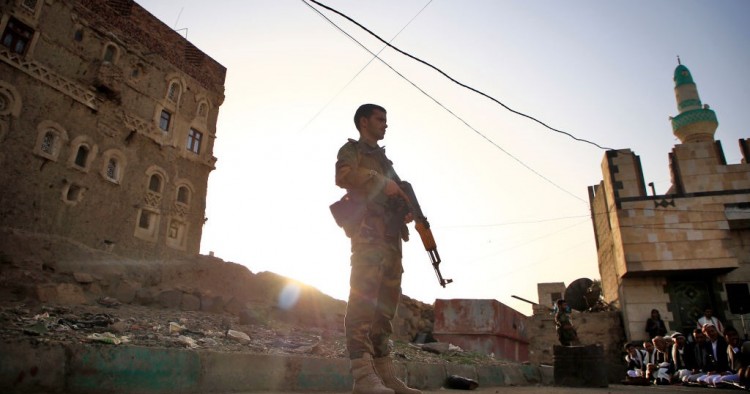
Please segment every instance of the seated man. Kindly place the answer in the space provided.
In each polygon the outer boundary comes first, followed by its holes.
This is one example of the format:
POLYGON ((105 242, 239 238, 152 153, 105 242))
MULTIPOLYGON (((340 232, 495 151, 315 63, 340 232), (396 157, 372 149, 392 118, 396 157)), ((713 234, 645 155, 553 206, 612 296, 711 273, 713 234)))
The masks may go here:
POLYGON ((681 333, 677 332, 671 335, 674 343, 671 349, 671 355, 674 367, 674 374, 673 379, 682 382, 687 377, 691 376, 692 367, 695 363, 692 358, 693 356, 686 346, 686 338, 681 333))
POLYGON ((723 375, 728 373, 729 367, 727 352, 726 352, 728 345, 725 339, 719 335, 714 325, 710 323, 706 323, 703 327, 703 332, 707 339, 704 347, 708 355, 705 369, 706 375, 699 377, 696 381, 703 385, 714 386, 716 381, 723 375))
POLYGON ((671 355, 667 347, 667 342, 663 336, 656 336, 652 341, 655 349, 653 363, 647 366, 647 378, 648 378, 658 385, 667 385, 672 383, 672 376, 674 372, 674 366, 671 359, 671 355))
POLYGON ((632 378, 640 378, 645 376, 645 365, 642 358, 642 355, 633 343, 627 343, 625 346, 626 355, 625 360, 627 364, 627 377, 632 378))
POLYGON ((728 344, 726 352, 729 363, 729 371, 714 381, 714 386, 720 386, 723 384, 738 384, 740 381, 740 377, 739 370, 742 365, 741 360, 741 349, 742 345, 737 330, 730 326, 725 328, 724 334, 725 333, 724 337, 728 344))
POLYGON ((696 383, 699 377, 706 375, 705 367, 708 360, 708 354, 705 348, 706 338, 701 329, 694 329, 693 334, 694 342, 687 344, 685 352, 689 354, 686 358, 686 366, 690 371, 690 375, 682 379, 683 383, 696 383))

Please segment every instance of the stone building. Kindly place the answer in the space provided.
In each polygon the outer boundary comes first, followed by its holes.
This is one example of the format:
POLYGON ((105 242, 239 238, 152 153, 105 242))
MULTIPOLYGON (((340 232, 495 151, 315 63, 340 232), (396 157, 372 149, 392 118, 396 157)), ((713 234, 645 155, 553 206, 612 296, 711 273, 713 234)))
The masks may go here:
POLYGON ((743 158, 741 164, 727 164, 721 142, 713 139, 718 126, 717 116, 708 106, 702 104, 692 75, 684 65, 679 65, 674 72, 675 92, 679 114, 671 119, 673 131, 682 143, 674 146, 669 156, 672 185, 664 196, 648 192, 638 156, 629 149, 607 151, 602 162, 603 182, 589 188, 590 201, 604 298, 621 309, 627 338, 632 341, 646 338, 645 322, 653 308, 659 310, 669 330, 690 333, 706 307, 711 307, 724 324, 735 326, 743 335, 742 315, 750 312, 750 295, 747 290, 750 279, 750 149, 750 139, 739 139, 739 145, 743 158))
POLYGON ((0 228, 63 237, 90 247, 134 258, 157 258, 198 253, 204 220, 208 176, 215 167, 213 149, 219 107, 224 99, 225 68, 131 0, 9 0, 0 2, 0 178, 0 228))

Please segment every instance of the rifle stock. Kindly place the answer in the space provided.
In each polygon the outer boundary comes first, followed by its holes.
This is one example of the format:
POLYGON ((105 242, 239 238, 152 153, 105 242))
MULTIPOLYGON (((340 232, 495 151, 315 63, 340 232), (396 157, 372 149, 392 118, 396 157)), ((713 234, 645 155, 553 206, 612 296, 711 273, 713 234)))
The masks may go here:
POLYGON ((415 221, 415 228, 419 234, 426 251, 429 255, 440 285, 444 287, 448 284, 454 281, 451 279, 444 279, 440 271, 439 266, 441 259, 437 250, 436 242, 430 228, 430 225, 423 213, 419 204, 413 188, 409 182, 403 181, 399 184, 401 188, 409 198, 408 205, 413 217, 415 221))

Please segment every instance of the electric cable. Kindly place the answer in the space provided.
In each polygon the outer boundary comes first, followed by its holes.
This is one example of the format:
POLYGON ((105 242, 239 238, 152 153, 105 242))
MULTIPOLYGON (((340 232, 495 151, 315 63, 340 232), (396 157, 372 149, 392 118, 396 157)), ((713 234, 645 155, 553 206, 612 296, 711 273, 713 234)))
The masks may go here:
POLYGON ((376 34, 358 22, 346 15, 316 0, 308 0, 319 6, 337 14, 353 23, 389 47, 401 54, 408 57, 433 69, 451 81, 458 85, 476 93, 498 104, 507 110, 515 114, 529 119, 534 121, 548 129, 567 136, 577 141, 587 143, 597 147, 603 150, 612 150, 612 148, 604 147, 594 142, 585 139, 579 138, 569 133, 552 127, 530 115, 514 110, 495 98, 479 90, 460 82, 435 66, 400 49, 394 46, 380 37, 376 34))
POLYGON ((369 53, 376 57, 382 63, 407 82, 438 105, 481 137, 511 158, 533 173, 565 193, 585 203, 587 202, 573 193, 563 188, 516 157, 496 143, 491 139, 472 126, 462 118, 449 109, 436 99, 402 74, 381 58, 374 53, 318 10, 308 4, 303 0, 301 1, 325 19, 333 26, 369 53))
MULTIPOLYGON (((339 90, 299 131, 298 133, 302 131, 320 115, 351 83, 378 57, 379 54, 389 46, 385 45, 339 90)), ((399 32, 395 35, 393 37, 389 43, 395 40, 426 8, 434 0, 429 0, 416 15, 409 20, 399 32)))

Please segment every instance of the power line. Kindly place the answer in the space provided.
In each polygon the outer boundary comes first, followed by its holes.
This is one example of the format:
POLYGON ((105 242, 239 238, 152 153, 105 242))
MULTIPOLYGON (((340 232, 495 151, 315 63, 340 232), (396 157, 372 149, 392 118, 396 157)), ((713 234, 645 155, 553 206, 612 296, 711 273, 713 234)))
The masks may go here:
POLYGON ((376 34, 353 19, 346 15, 334 9, 315 0, 309 0, 317 5, 337 14, 353 23, 389 47, 402 54, 433 69, 451 81, 458 85, 476 93, 498 104, 507 110, 517 115, 527 118, 536 122, 548 129, 567 136, 577 141, 590 144, 604 150, 612 150, 612 148, 604 147, 594 142, 584 139, 576 137, 570 133, 554 128, 539 120, 534 117, 512 109, 495 98, 479 90, 462 83, 458 81, 437 67, 400 49, 394 46, 380 37, 376 34))
MULTIPOLYGON (((344 90, 374 61, 383 50, 389 46, 385 45, 350 79, 317 113, 300 129, 300 132, 307 128, 307 126, 315 120, 344 90)), ((395 40, 426 8, 433 0, 429 0, 416 15, 410 19, 402 29, 395 35, 393 37, 389 43, 395 40)), ((300 0, 311 8, 313 8, 303 0, 300 0)))
POLYGON ((507 151, 488 137, 472 126, 466 121, 445 106, 440 102, 402 74, 381 58, 374 53, 348 33, 319 11, 313 7, 305 3, 312 9, 320 15, 333 26, 373 56, 399 76, 423 94, 429 98, 451 115, 460 121, 477 134, 511 158, 533 173, 567 194, 585 203, 586 201, 569 191, 563 188, 534 169, 507 151))

